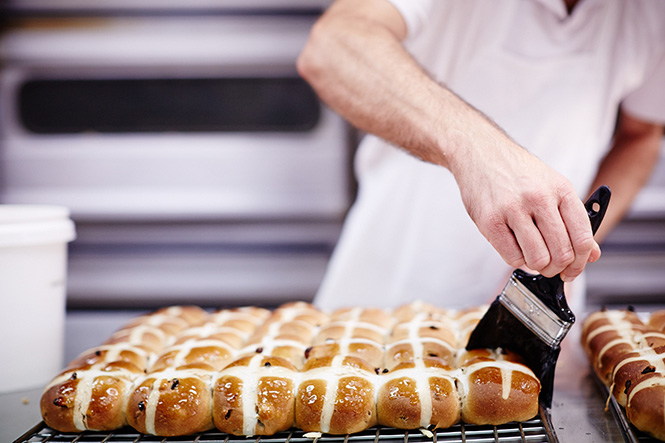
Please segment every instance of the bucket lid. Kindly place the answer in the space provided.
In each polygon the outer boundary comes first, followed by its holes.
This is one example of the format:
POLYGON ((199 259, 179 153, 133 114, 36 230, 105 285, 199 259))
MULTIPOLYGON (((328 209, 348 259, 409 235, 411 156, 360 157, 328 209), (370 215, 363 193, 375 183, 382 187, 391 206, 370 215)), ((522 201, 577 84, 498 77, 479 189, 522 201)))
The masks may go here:
POLYGON ((69 217, 70 213, 69 209, 62 206, 40 205, 0 205, 0 247, 39 244, 59 243, 73 241, 76 235, 74 223, 69 217))

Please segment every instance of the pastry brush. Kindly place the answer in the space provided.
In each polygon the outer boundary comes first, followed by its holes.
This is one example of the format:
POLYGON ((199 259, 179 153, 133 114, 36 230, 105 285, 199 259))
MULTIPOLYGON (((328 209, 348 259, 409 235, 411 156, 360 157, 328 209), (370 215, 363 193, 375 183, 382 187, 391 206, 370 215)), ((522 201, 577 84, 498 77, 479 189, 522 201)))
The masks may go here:
MULTIPOLYGON (((490 306, 488 310, 471 334, 466 349, 468 350, 485 348, 509 350, 521 356, 541 382, 540 404, 551 409, 555 366, 560 352, 560 345, 575 320, 575 316, 568 306, 564 292, 564 285, 559 275, 549 278, 539 274, 531 274, 517 268, 501 293, 490 306)), ((585 205, 594 235, 600 225, 608 206, 611 195, 610 189, 602 185, 590 196, 585 205)))

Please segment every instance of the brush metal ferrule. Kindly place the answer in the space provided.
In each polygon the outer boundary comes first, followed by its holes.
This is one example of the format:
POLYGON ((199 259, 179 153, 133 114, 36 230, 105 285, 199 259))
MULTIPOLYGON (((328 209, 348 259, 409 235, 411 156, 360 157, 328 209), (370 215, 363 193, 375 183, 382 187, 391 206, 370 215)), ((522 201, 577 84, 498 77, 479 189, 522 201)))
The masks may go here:
POLYGON ((499 302, 514 315, 528 328, 537 335, 540 339, 551 347, 559 346, 561 342, 571 327, 573 323, 562 320, 554 313, 527 288, 512 276, 498 298, 499 302))

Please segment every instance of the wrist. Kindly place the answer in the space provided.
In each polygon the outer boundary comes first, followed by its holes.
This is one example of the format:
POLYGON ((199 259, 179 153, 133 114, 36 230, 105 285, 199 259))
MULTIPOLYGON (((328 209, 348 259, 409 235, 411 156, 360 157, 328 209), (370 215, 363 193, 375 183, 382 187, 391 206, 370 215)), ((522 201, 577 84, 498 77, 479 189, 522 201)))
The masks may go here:
POLYGON ((441 121, 446 123, 440 126, 441 130, 437 138, 438 148, 446 162, 442 165, 450 170, 457 179, 472 170, 497 164, 510 155, 512 144, 519 148, 506 134, 503 130, 482 113, 452 93, 450 93, 451 97, 448 105, 444 111, 441 121))

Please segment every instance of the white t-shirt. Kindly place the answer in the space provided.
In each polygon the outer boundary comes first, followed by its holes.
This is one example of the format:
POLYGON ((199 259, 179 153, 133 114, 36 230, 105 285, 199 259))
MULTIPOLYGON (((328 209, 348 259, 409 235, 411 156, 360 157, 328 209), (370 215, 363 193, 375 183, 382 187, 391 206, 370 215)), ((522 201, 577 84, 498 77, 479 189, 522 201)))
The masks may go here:
MULTIPOLYGON (((405 46, 436 80, 443 83, 500 125, 513 139, 570 180, 582 199, 588 192, 599 163, 608 150, 619 105, 634 116, 656 122, 665 122, 665 0, 581 0, 569 16, 561 0, 390 0, 402 14, 409 30, 405 46)), ((479 232, 466 212, 453 177, 445 168, 425 163, 375 137, 365 137, 355 159, 360 192, 350 212, 315 303, 327 309, 352 305, 392 307, 418 299, 450 308, 478 305, 495 299, 512 271, 479 232)), ((573 306, 580 306, 584 292, 577 289, 573 306)))

